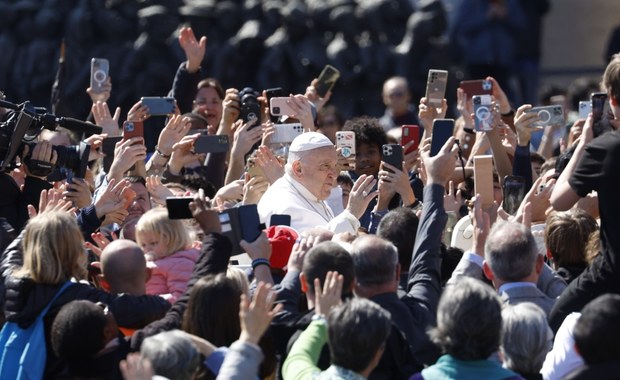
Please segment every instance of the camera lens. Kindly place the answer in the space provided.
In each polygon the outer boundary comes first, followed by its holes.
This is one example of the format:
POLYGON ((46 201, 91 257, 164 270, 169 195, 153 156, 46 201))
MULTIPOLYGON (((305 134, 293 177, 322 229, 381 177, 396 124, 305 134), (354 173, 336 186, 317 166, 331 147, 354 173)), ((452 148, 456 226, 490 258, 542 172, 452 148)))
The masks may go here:
POLYGON ((273 107, 273 110, 274 114, 278 114, 282 113, 280 111, 280 107, 273 107))

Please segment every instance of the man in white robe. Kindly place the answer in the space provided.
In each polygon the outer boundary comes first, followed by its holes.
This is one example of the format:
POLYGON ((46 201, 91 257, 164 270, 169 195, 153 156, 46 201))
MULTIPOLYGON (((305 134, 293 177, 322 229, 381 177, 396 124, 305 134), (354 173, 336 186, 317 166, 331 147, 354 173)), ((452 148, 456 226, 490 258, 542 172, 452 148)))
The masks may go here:
POLYGON ((300 232, 315 227, 323 227, 335 233, 348 232, 356 234, 360 225, 359 220, 371 199, 378 195, 372 189, 376 181, 372 176, 361 176, 354 185, 351 191, 348 205, 341 214, 335 215, 329 206, 325 201, 329 196, 336 183, 338 158, 336 149, 331 141, 325 136, 316 132, 307 132, 294 139, 290 147, 284 175, 270 186, 258 203, 258 211, 262 222, 269 224, 271 215, 276 214, 291 215, 291 227, 300 232))

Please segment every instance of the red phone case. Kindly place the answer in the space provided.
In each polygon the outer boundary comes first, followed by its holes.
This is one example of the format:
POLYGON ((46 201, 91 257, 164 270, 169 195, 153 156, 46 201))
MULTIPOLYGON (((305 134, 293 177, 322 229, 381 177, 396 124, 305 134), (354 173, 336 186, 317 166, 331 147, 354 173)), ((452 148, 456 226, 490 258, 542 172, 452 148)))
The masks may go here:
POLYGON ((404 152, 405 155, 409 153, 418 149, 420 141, 420 130, 418 125, 403 125, 402 128, 401 144, 403 147, 409 143, 410 141, 414 141, 414 144, 404 152))
POLYGON ((135 137, 139 137, 144 138, 143 121, 125 121, 123 124, 123 141, 135 137))

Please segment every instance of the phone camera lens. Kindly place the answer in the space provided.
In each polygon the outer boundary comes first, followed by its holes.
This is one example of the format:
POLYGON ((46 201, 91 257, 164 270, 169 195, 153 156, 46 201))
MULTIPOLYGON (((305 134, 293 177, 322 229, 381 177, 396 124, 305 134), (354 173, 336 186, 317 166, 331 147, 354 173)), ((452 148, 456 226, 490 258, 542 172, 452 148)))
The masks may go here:
POLYGON ((280 114, 280 107, 273 107, 274 114, 280 114))

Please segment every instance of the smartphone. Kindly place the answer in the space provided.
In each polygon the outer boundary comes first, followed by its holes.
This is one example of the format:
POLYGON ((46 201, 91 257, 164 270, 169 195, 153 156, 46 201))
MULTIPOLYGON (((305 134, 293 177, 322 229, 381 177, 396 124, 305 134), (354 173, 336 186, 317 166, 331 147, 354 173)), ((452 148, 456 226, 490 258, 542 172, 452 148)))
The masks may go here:
POLYGON ((102 58, 91 58, 91 66, 90 87, 93 92, 98 93, 103 91, 104 87, 109 75, 109 60, 102 58))
POLYGON ((478 80, 473 80, 461 81, 459 87, 466 93, 468 98, 471 99, 475 95, 492 95, 493 89, 493 82, 489 80, 483 79, 478 80))
POLYGON ((271 138, 271 143, 290 144, 294 139, 296 137, 302 134, 304 131, 301 123, 290 123, 286 124, 274 124, 275 132, 271 138))
POLYGON ((539 126, 560 125, 564 125, 564 115, 562 106, 558 105, 548 106, 534 107, 525 112, 528 113, 537 113, 540 119, 539 121, 531 125, 537 127, 539 126))
POLYGON ((491 107, 492 100, 491 95, 474 95, 472 98, 474 113, 474 127, 476 131, 488 131, 492 130, 492 116, 493 118, 491 107))
POLYGON ((252 204, 228 209, 219 214, 219 219, 221 226, 223 235, 229 238, 233 246, 231 254, 236 255, 242 253, 243 250, 238 243, 242 240, 249 242, 253 242, 259 237, 261 232, 264 227, 260 222, 256 204, 252 204))
POLYGON ((449 138, 453 136, 454 126, 454 119, 435 119, 433 122, 433 132, 431 142, 431 146, 430 155, 434 156, 438 153, 449 138))
POLYGON ((509 175, 504 177, 503 184, 503 202, 502 207, 508 214, 514 215, 517 211, 525 195, 525 181, 523 177, 509 175))
POLYGON ((275 116, 286 115, 291 115, 295 113, 289 104, 291 97, 275 97, 270 99, 270 111, 271 115, 275 116))
MULTIPOLYGON (((281 87, 278 87, 274 88, 266 89, 265 92, 267 99, 267 103, 270 104, 270 100, 273 98, 278 97, 283 97, 286 95, 281 87)), ((271 114, 270 118, 273 123, 277 122, 278 117, 271 114)))
POLYGON ((588 116, 592 111, 592 106, 591 101, 580 101, 579 104, 579 118, 582 119, 586 119, 588 116))
POLYGON ((445 70, 429 69, 426 90, 426 97, 429 105, 436 107, 441 107, 445 96, 446 87, 447 85, 448 71, 445 70))
POLYGON ((195 153, 223 153, 228 151, 229 147, 229 141, 227 135, 202 135, 198 137, 194 143, 194 149, 195 153))
POLYGON ((418 125, 403 125, 401 128, 401 144, 403 147, 409 143, 409 142, 414 141, 413 145, 407 149, 404 153, 405 155, 410 153, 418 149, 420 141, 420 129, 418 125))
POLYGON ((315 88, 319 97, 323 98, 333 87, 340 76, 340 72, 334 67, 328 64, 324 68, 317 79, 317 84, 316 82, 315 88))
POLYGON ((593 132, 595 137, 599 136, 613 129, 609 123, 609 103, 607 100, 607 94, 603 92, 591 93, 591 103, 593 119, 593 132))
POLYGON ((341 149, 340 153, 342 157, 347 158, 355 158, 356 154, 355 132, 351 131, 337 131, 335 137, 336 135, 336 147, 341 149))
POLYGON ((189 203, 193 200, 193 197, 170 197, 166 199, 166 207, 168 211, 168 215, 169 219, 189 219, 193 218, 192 212, 189 207, 189 203))
POLYGON ((157 116, 174 114, 176 109, 176 103, 174 97, 141 97, 141 104, 149 109, 147 110, 151 116, 157 116))
POLYGON ((494 198, 493 175, 493 163, 491 155, 474 156, 474 179, 475 193, 481 195, 483 209, 487 209, 493 205, 494 198))
POLYGON ((120 136, 115 136, 113 137, 106 137, 103 141, 101 150, 105 155, 103 159, 103 164, 105 172, 108 173, 113 162, 114 158, 114 152, 117 141, 118 142, 124 139, 120 136))
POLYGON ((270 226, 290 226, 291 221, 291 217, 290 215, 280 214, 272 214, 270 218, 270 226))
POLYGON ((143 121, 125 121, 123 124, 123 140, 127 140, 131 138, 137 137, 144 138, 143 121))
MULTIPOLYGON (((382 161, 387 163, 401 170, 403 166, 403 152, 401 144, 384 144, 382 147, 382 161)), ((388 171, 393 171, 387 168, 386 168, 384 169, 388 171)))

